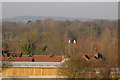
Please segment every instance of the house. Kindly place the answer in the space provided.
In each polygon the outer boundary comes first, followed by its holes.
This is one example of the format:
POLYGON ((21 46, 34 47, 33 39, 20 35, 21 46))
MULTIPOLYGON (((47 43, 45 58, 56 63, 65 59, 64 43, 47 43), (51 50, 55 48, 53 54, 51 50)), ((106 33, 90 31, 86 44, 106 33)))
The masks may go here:
POLYGON ((101 55, 103 54, 97 53, 94 55, 86 55, 88 54, 83 55, 84 60, 88 61, 91 60, 96 60, 100 59, 101 60, 105 60, 105 58, 101 55))
POLYGON ((77 44, 77 40, 75 36, 74 37, 71 31, 68 31, 68 40, 69 38, 68 42, 71 43, 77 44))
POLYGON ((69 39, 68 41, 69 45, 71 43, 77 44, 77 41, 74 39, 69 39))

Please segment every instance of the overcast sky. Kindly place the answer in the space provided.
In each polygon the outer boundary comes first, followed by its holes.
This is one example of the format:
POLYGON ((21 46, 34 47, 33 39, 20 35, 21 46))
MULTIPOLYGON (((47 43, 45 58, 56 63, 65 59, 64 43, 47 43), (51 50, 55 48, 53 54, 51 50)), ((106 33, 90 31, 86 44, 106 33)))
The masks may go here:
POLYGON ((89 18, 96 19, 117 19, 118 17, 118 3, 116 2, 112 3, 114 2, 70 2, 72 3, 68 2, 3 2, 2 5, 2 17, 4 18, 20 16, 49 16, 66 17, 73 17, 86 18, 91 19, 89 18))

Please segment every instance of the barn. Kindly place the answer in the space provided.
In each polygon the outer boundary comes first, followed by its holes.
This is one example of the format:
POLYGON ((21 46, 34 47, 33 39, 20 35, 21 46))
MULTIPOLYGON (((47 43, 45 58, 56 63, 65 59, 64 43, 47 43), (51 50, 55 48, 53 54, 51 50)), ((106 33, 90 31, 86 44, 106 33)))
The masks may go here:
POLYGON ((3 66, 4 65, 5 65, 3 69, 2 68, 2 73, 3 79, 5 76, 5 78, 9 77, 7 78, 12 77, 27 77, 36 78, 34 77, 41 78, 55 78, 60 77, 59 74, 60 74, 59 72, 60 66, 64 60, 65 58, 62 56, 55 56, 51 57, 48 55, 34 55, 34 57, 28 57, 28 55, 22 55, 22 57, 20 57, 20 55, 16 57, 7 57, 7 55, 4 56, 6 57, 2 57, 3 66), (33 60, 34 58, 34 62, 33 60))

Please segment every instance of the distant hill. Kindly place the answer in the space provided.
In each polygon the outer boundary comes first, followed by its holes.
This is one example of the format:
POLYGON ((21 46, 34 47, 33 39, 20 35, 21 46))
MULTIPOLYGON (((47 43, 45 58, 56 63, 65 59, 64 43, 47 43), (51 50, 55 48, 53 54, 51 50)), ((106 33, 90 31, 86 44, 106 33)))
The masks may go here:
POLYGON ((71 20, 77 19, 81 21, 87 21, 89 19, 82 18, 78 18, 72 17, 74 18, 68 17, 58 17, 44 16, 20 16, 16 17, 8 18, 3 18, 2 22, 3 21, 16 22, 21 22, 19 21, 24 22, 27 20, 31 19, 32 21, 36 21, 37 19, 42 20, 46 18, 50 18, 54 20, 68 20, 73 21, 71 20))

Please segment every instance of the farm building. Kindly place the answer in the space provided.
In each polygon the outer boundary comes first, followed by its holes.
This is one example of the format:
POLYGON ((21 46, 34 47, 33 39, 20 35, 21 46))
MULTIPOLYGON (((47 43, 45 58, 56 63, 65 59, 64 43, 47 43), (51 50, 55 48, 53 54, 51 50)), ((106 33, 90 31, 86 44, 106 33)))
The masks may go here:
POLYGON ((21 56, 22 53, 20 52, 16 53, 11 53, 13 54, 8 57, 7 54, 3 54, 5 55, 2 57, 3 66, 6 67, 2 69, 2 76, 5 77, 11 77, 9 76, 13 77, 15 76, 24 77, 28 77, 26 76, 33 77, 49 78, 57 78, 59 74, 58 70, 61 68, 59 68, 62 62, 66 60, 65 59, 63 56, 52 56, 52 58, 50 54, 50 56, 48 55, 35 55, 32 57, 28 57, 28 55, 23 55, 21 56), (15 56, 16 55, 18 56, 15 56))

